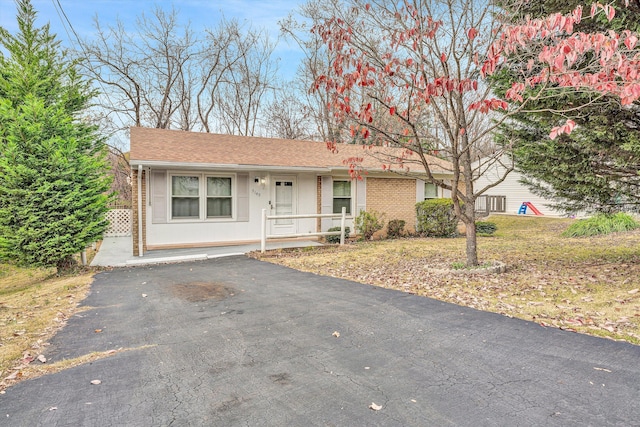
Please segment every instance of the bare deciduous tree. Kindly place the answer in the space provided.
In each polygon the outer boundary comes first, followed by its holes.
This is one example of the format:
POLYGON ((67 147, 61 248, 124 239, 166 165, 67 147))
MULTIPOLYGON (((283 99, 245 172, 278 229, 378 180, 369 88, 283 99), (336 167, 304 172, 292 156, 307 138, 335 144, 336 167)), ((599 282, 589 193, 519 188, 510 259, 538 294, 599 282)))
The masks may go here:
POLYGON ((311 112, 310 108, 306 105, 295 95, 286 95, 281 98, 277 97, 268 105, 267 109, 265 126, 268 136, 272 137, 288 139, 305 139, 307 140, 312 138, 310 126, 310 120, 311 112))
POLYGON ((116 201, 118 205, 128 205, 131 201, 132 192, 131 181, 131 168, 129 167, 128 154, 114 147, 109 146, 108 159, 110 166, 111 175, 113 179, 111 185, 111 192, 116 193, 116 201))
POLYGON ((214 111, 221 129, 224 133, 252 136, 256 133, 256 128, 262 113, 264 100, 275 91, 275 84, 277 77, 277 63, 271 58, 275 45, 270 40, 265 31, 257 31, 249 28, 244 37, 237 37, 225 52, 224 56, 226 63, 233 63, 220 85, 216 100, 217 106, 214 111))
POLYGON ((310 114, 309 119, 312 123, 314 131, 310 137, 317 140, 342 142, 350 140, 345 134, 345 125, 337 120, 328 105, 329 97, 325 92, 312 90, 316 80, 320 76, 327 73, 333 59, 333 54, 324 44, 320 36, 310 32, 311 28, 329 16, 337 5, 335 1, 312 0, 300 6, 297 12, 300 20, 291 15, 279 23, 283 34, 298 45, 303 52, 304 56, 297 72, 297 78, 293 83, 300 101, 305 105, 310 114))
POLYGON ((129 126, 142 126, 211 132, 217 131, 247 135, 253 135, 263 112, 265 95, 273 89, 277 70, 272 55, 274 46, 262 32, 250 28, 243 30, 236 21, 221 20, 216 28, 205 30, 203 37, 197 37, 188 25, 182 25, 175 9, 167 12, 158 7, 150 16, 144 14, 137 19, 135 31, 126 28, 120 20, 112 26, 104 27, 95 19, 96 38, 83 42, 83 54, 88 58, 86 71, 101 84, 104 92, 102 107, 106 115, 120 115, 123 129, 129 126))

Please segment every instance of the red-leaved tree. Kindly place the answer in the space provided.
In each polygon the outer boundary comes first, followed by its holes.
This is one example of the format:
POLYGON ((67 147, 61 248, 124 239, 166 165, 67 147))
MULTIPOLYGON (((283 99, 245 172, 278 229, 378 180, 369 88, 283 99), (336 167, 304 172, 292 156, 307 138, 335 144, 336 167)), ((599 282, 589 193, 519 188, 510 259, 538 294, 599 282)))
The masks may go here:
MULTIPOLYGON (((316 80, 315 89, 328 91, 330 108, 339 119, 349 123, 353 140, 368 146, 367 155, 376 156, 382 165, 400 174, 417 174, 425 180, 449 191, 458 217, 466 226, 466 262, 469 267, 478 264, 475 224, 475 200, 491 187, 504 180, 506 173, 492 185, 476 189, 474 183, 482 173, 502 158, 502 150, 483 151, 496 124, 490 121, 493 110, 507 110, 507 103, 494 97, 490 89, 482 80, 481 69, 501 24, 495 17, 496 8, 475 0, 444 0, 395 2, 390 0, 379 0, 368 3, 354 0, 348 8, 335 8, 334 15, 315 27, 314 31, 321 36, 333 59, 329 72, 316 80), (433 173, 430 155, 436 155, 451 162, 452 179, 441 179, 433 173), (399 146, 401 154, 389 155, 387 150, 377 150, 377 146, 399 146)), ((339 151, 339 143, 332 146, 339 151)), ((502 119, 500 114, 492 119, 502 119)))
MULTIPOLYGON (((407 0, 400 2, 377 0, 366 3, 353 0, 348 8, 335 7, 335 14, 314 28, 335 58, 328 73, 316 79, 315 89, 328 91, 330 107, 339 119, 350 122, 352 138, 368 146, 388 145, 402 148, 402 155, 390 157, 381 150, 367 150, 370 154, 378 157, 383 165, 401 165, 397 173, 421 173, 427 181, 450 191, 457 217, 466 225, 466 262, 468 267, 478 265, 475 225, 475 200, 486 191, 502 181, 513 168, 507 165, 505 174, 485 188, 474 188, 475 181, 509 149, 508 143, 488 156, 480 150, 497 126, 508 119, 509 115, 526 107, 526 97, 548 96, 550 86, 618 95, 623 103, 631 102, 640 96, 638 80, 638 57, 634 52, 637 36, 629 32, 600 34, 573 34, 572 26, 582 18, 580 8, 566 16, 554 15, 542 20, 528 20, 514 24, 492 3, 473 0, 407 0), (526 57, 532 44, 544 44, 540 56, 531 58, 507 94, 507 99, 521 101, 515 106, 495 97, 485 79, 501 67, 508 66, 507 56, 520 53, 526 57), (437 153, 452 163, 452 180, 438 179, 432 172, 427 156, 437 153)), ((610 20, 615 12, 610 5, 595 4, 590 15, 605 14, 610 20)), ((551 137, 570 132, 576 124, 568 120, 564 125, 553 130, 551 137)))
MULTIPOLYGON (((564 15, 557 13, 542 19, 527 19, 523 22, 507 25, 502 28, 500 36, 491 46, 481 71, 483 76, 491 74, 503 66, 508 66, 507 60, 510 55, 525 55, 533 50, 540 53, 528 59, 526 68, 522 69, 519 77, 506 93, 506 99, 523 102, 523 95, 527 89, 540 87, 566 89, 589 92, 595 95, 616 95, 622 105, 629 105, 640 98, 640 51, 637 47, 638 35, 626 29, 620 33, 613 31, 593 33, 574 32, 574 26, 580 23, 583 18, 583 7, 579 6, 569 14, 564 15)), ((591 5, 589 19, 595 19, 603 15, 610 22, 614 17, 616 12, 613 4, 602 4, 598 2, 591 5)), ((574 121, 568 119, 564 125, 553 128, 550 135, 552 139, 563 133, 569 134, 577 126, 574 121)), ((629 0, 624 3, 629 6, 629 0)))

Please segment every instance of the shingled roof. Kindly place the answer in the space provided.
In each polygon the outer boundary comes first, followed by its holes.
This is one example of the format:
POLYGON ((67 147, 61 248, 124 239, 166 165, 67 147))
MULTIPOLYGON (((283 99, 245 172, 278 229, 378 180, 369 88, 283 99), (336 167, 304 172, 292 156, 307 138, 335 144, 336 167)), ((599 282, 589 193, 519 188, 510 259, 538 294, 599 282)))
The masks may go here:
MULTIPOLYGON (((132 166, 141 165, 149 166, 178 164, 184 166, 245 166, 307 169, 348 169, 348 165, 343 161, 352 157, 362 157, 361 166, 368 171, 383 170, 382 163, 376 156, 381 154, 385 157, 400 155, 401 149, 384 147, 364 148, 360 145, 338 144, 338 153, 334 153, 322 142, 215 134, 173 130, 132 127, 130 131, 130 162, 132 166)), ((428 160, 432 166, 432 173, 451 173, 451 163, 429 155, 428 160)), ((421 165, 410 164, 410 170, 416 172, 424 171, 421 165)), ((399 169, 399 165, 392 165, 393 169, 399 169)), ((418 159, 415 154, 412 158, 418 159)))

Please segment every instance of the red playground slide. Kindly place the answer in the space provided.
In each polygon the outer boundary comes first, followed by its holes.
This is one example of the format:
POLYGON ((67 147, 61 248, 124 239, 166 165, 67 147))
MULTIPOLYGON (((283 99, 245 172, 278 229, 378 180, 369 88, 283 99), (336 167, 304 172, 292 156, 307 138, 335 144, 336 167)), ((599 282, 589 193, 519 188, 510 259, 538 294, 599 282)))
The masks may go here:
POLYGON ((527 207, 528 208, 532 211, 531 212, 538 216, 543 215, 532 203, 528 202, 523 202, 518 213, 521 214, 526 214, 527 207))

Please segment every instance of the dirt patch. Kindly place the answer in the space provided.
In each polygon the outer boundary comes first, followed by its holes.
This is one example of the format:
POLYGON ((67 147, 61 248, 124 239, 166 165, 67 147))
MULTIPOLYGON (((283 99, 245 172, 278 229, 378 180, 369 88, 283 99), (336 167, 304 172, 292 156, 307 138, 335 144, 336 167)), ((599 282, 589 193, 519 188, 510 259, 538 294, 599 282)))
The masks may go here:
POLYGON ((173 295, 181 299, 191 302, 199 302, 212 299, 217 300, 221 300, 235 295, 235 289, 220 283, 210 282, 192 282, 190 283, 173 285, 171 288, 173 295))

